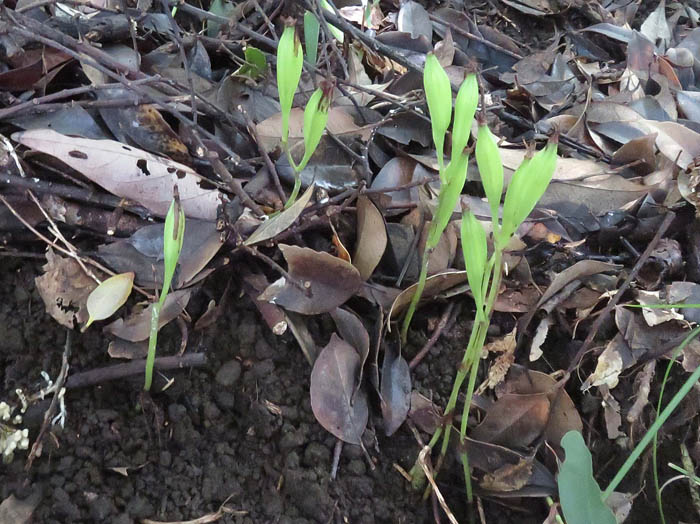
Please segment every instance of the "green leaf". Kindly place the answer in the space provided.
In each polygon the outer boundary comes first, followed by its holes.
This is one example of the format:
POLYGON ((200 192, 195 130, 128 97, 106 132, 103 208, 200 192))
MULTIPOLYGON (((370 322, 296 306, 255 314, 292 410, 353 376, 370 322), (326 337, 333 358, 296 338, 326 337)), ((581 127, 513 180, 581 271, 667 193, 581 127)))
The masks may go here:
POLYGON ((570 431, 560 440, 567 456, 561 465, 557 481, 562 511, 567 524, 616 524, 615 516, 609 508, 605 505, 600 488, 593 475, 591 454, 587 448, 581 434, 577 431, 570 431))
POLYGON ((164 273, 163 286, 159 301, 162 306, 170 287, 182 248, 184 238, 185 218, 184 212, 180 204, 177 186, 175 186, 175 195, 166 216, 164 230, 164 273))
POLYGON ((319 36, 320 25, 318 20, 314 14, 307 10, 304 15, 304 35, 307 59, 308 63, 315 67, 317 58, 317 51, 319 36))
POLYGON ((475 154, 482 182, 491 210, 493 223, 496 225, 498 220, 498 214, 503 186, 503 167, 498 147, 495 138, 485 123, 480 123, 478 130, 475 154))
POLYGON ((306 106, 304 113, 304 122, 303 129, 305 150, 304 155, 297 168, 297 172, 302 171, 317 148, 326 126, 330 104, 330 94, 332 90, 325 93, 323 89, 317 88, 311 96, 306 106))
POLYGON ((303 63, 303 53, 298 36, 293 25, 287 25, 284 30, 279 42, 277 52, 277 84, 281 108, 282 126, 282 134, 281 136, 283 144, 287 142, 289 130, 289 118, 293 102, 294 96, 300 80, 303 63))
POLYGON ((485 300, 483 286, 487 261, 487 248, 486 233, 483 227, 474 214, 469 210, 463 214, 461 229, 461 240, 468 281, 474 297, 477 309, 477 315, 483 312, 483 305, 485 300))
POLYGON ((444 161, 444 142, 446 132, 450 124, 452 113, 452 95, 450 82, 446 73, 433 53, 429 53, 426 58, 423 81, 426 99, 430 114, 433 139, 436 147, 438 162, 442 176, 444 161))
POLYGON ((131 292, 133 286, 134 276, 133 271, 115 275, 101 282, 90 294, 87 299, 87 309, 89 314, 89 318, 83 329, 84 330, 97 320, 103 320, 109 317, 117 311, 126 301, 131 292))
POLYGON ((478 84, 476 74, 468 74, 459 89, 455 102, 455 111, 452 138, 452 159, 456 158, 457 155, 462 153, 467 144, 478 102, 478 84))
POLYGON ((466 179, 469 155, 463 154, 453 162, 452 160, 445 170, 447 182, 443 182, 438 198, 438 205, 434 215, 426 244, 426 249, 434 249, 439 242, 440 238, 448 223, 452 215, 464 186, 466 179))
POLYGON ((246 48, 244 52, 245 62, 235 73, 235 75, 248 77, 252 79, 256 79, 264 74, 267 68, 266 56, 257 48, 251 46, 246 48))
MULTIPOLYGON (((344 41, 344 34, 341 30, 334 26, 330 24, 328 24, 329 29, 332 35, 338 42, 343 43, 344 41)), ((336 14, 333 9, 327 0, 320 0, 320 4, 322 8, 332 14, 336 14)))
POLYGON ((537 153, 531 158, 527 155, 512 177, 505 196, 503 215, 503 227, 500 243, 505 245, 510 237, 533 210, 547 188, 555 171, 557 155, 557 145, 556 138, 550 140, 546 147, 537 153))

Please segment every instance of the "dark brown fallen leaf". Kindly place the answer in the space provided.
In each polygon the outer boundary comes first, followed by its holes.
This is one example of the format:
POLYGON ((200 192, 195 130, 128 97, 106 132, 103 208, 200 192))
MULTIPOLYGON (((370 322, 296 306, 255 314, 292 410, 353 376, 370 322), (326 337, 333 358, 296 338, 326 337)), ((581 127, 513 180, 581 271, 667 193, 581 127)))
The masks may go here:
MULTIPOLYGON (((422 295, 423 299, 428 299, 436 295, 466 282, 466 271, 446 271, 446 272, 434 275, 426 279, 425 287, 422 295)), ((415 291, 417 284, 413 284, 401 292, 394 301, 389 312, 389 317, 394 318, 402 312, 409 305, 415 291)))
POLYGON ((357 204, 357 238, 355 252, 353 258, 353 263, 358 270, 363 281, 368 280, 384 254, 387 244, 387 233, 383 215, 371 200, 365 196, 359 196, 357 204))
POLYGON ((478 440, 511 448, 525 449, 538 437, 543 433, 549 417, 550 403, 546 395, 539 393, 528 395, 508 394, 504 395, 488 408, 484 421, 471 432, 472 438, 478 440))
POLYGON ((380 386, 380 395, 385 435, 390 436, 395 433, 405 420, 410 409, 411 393, 411 383, 410 370, 407 362, 400 354, 394 343, 388 340, 384 343, 384 359, 382 367, 380 386))
POLYGON ((356 268, 347 262, 324 252, 315 251, 309 248, 280 244, 279 247, 288 264, 288 273, 296 282, 289 282, 285 276, 271 284, 258 299, 270 302, 289 310, 309 315, 329 312, 343 304, 356 293, 362 284, 362 280, 356 268))
POLYGON ((333 334, 329 343, 322 350, 315 362, 311 375, 310 386, 311 404, 312 410, 318 422, 333 435, 347 443, 359 445, 368 420, 368 410, 367 397, 364 390, 356 388, 360 370, 360 357, 353 347, 333 334))
MULTIPOLYGON (((104 331, 122 339, 132 342, 137 342, 149 339, 150 332, 151 312, 153 304, 150 304, 136 313, 132 313, 124 319, 118 319, 104 327, 104 331)), ((185 308, 186 308, 194 288, 192 288, 174 291, 168 294, 161 310, 159 321, 159 329, 177 317, 185 308)))
POLYGON ((439 407, 415 389, 411 394, 410 407, 408 417, 418 428, 427 433, 432 435, 441 423, 442 415, 439 407))
POLYGON ((360 376, 358 382, 358 388, 362 378, 363 370, 370 351, 370 337, 360 317, 351 311, 339 308, 337 308, 330 313, 335 323, 338 333, 343 340, 354 347, 361 359, 360 372, 360 376))
POLYGON ((74 321, 83 326, 89 317, 86 307, 87 296, 97 287, 97 283, 85 273, 78 263, 74 259, 56 255, 50 247, 46 253, 47 263, 43 268, 44 274, 35 278, 37 289, 44 302, 47 312, 60 324, 70 329, 75 327, 74 321))

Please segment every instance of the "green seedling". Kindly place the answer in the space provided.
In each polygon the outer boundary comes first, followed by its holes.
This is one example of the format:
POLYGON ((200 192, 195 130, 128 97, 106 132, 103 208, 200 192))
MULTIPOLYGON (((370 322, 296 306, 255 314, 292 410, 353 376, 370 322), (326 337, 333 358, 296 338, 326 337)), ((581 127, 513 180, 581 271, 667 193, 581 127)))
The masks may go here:
POLYGON ((320 29, 319 21, 313 13, 307 10, 304 15, 304 35, 307 58, 308 63, 312 66, 315 66, 317 59, 317 51, 320 29))
POLYGON ((444 166, 443 149, 446 135, 452 116, 452 100, 450 83, 445 72, 434 55, 430 53, 427 58, 424 76, 424 87, 430 113, 433 138, 437 151, 441 187, 438 196, 438 204, 430 226, 422 257, 421 269, 417 286, 403 321, 401 333, 402 344, 406 342, 409 327, 425 286, 430 255, 437 246, 443 233, 449 222, 464 186, 466 179, 469 155, 465 150, 478 99, 478 85, 474 74, 467 75, 459 90, 455 107, 455 119, 453 127, 453 137, 458 137, 453 143, 451 159, 448 165, 444 166))
POLYGON ((245 63, 234 73, 235 76, 244 77, 255 80, 263 76, 267 69, 267 61, 265 55, 257 48, 250 46, 244 50, 245 63))
POLYGON ((163 287, 158 301, 152 304, 148 351, 145 370, 144 390, 149 391, 152 384, 152 378, 156 352, 160 313, 171 286, 172 281, 183 245, 185 225, 185 215, 180 203, 177 186, 175 186, 173 200, 166 216, 163 239, 164 267, 163 287))
POLYGON ((568 431, 561 440, 561 445, 566 453, 565 460, 561 463, 557 480, 559 494, 562 511, 567 524, 616 524, 616 519, 610 508, 605 504, 600 488, 593 475, 592 458, 581 434, 576 431, 568 431))
POLYGON ((289 20, 286 24, 278 45, 277 58, 277 79, 282 121, 281 138, 282 149, 287 156, 289 163, 293 170, 295 180, 292 192, 284 207, 288 208, 296 201, 301 185, 300 173, 306 166, 319 144, 327 123, 333 89, 333 85, 329 82, 314 92, 309 99, 304 112, 304 123, 303 130, 305 151, 301 161, 298 165, 293 160, 288 141, 289 135, 289 121, 294 97, 300 81, 303 62, 303 52, 299 38, 295 30, 293 20, 289 20))
MULTIPOLYGON (((444 420, 451 420, 465 379, 469 377, 459 432, 460 438, 460 449, 464 450, 468 419, 477 373, 479 359, 485 340, 503 274, 503 252, 520 225, 526 219, 544 193, 553 175, 556 162, 558 135, 553 135, 545 148, 533 155, 531 151, 514 174, 513 179, 506 193, 502 223, 498 219, 504 182, 503 167, 496 139, 486 125, 485 117, 480 115, 476 141, 475 154, 481 178, 491 211, 491 228, 493 232, 493 252, 488 255, 486 230, 469 210, 462 215, 461 240, 468 280, 476 305, 475 321, 444 412, 444 420)), ((456 101, 452 159, 446 169, 441 169, 441 189, 438 199, 438 207, 426 244, 421 275, 423 280, 430 246, 435 246, 447 223, 462 190, 464 181, 461 164, 458 159, 466 156, 454 147, 466 147, 478 96, 476 77, 467 76, 461 87, 456 101)), ((440 72, 442 68, 434 57, 427 56, 424 78, 434 137, 440 166, 441 148, 446 130, 444 78, 440 72)), ((440 464, 447 453, 452 426, 437 428, 428 445, 432 448, 442 439, 440 464)), ((404 320, 401 339, 405 341, 409 323, 423 289, 420 281, 404 320)), ((468 457, 465 451, 461 451, 468 501, 472 503, 473 498, 468 457)), ((416 464, 411 471, 414 479, 420 478, 420 465, 416 464)))

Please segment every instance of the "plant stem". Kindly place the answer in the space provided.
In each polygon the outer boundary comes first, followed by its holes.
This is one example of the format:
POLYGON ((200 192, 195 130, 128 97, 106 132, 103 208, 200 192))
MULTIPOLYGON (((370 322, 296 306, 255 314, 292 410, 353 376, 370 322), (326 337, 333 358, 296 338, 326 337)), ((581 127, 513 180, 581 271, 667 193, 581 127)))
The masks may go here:
MULTIPOLYGON (((623 479, 649 443, 651 442, 661 427, 700 378, 700 366, 688 378, 677 393, 673 397, 669 403, 660 414, 619 470, 602 495, 603 500, 608 498, 623 479)), ((700 333, 700 327, 695 327, 678 347, 681 349, 700 333)))
POLYGON ((145 368, 145 375, 144 390, 149 391, 151 387, 153 370, 156 352, 158 331, 159 327, 159 319, 161 308, 161 300, 153 303, 152 307, 149 340, 149 344, 145 368))
POLYGON ((426 248, 423 253, 421 269, 417 285, 402 324, 401 334, 400 334, 402 345, 406 345, 407 333, 418 303, 423 293, 426 281, 430 254, 432 250, 426 248))
POLYGON ((283 141, 281 145, 283 150, 287 157, 289 163, 293 170, 294 174, 294 186, 292 192, 289 197, 287 201, 284 205, 284 209, 289 208, 295 202, 299 192, 301 183, 300 176, 300 171, 292 156, 288 143, 288 141, 283 141))

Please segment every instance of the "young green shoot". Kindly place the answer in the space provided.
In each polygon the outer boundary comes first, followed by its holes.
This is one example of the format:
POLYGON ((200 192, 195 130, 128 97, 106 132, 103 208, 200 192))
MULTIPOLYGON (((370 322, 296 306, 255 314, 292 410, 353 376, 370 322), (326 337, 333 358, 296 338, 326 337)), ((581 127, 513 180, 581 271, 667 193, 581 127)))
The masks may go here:
POLYGON ((177 184, 174 188, 173 200, 166 216, 163 237, 164 271, 163 286, 158 301, 152 304, 148 351, 145 370, 144 390, 149 391, 152 384, 152 378, 156 352, 160 313, 169 291, 183 245, 185 225, 185 215, 180 203, 177 184))
MULTIPOLYGON (((461 240, 468 280, 476 306, 475 321, 444 412, 444 420, 451 421, 464 381, 468 378, 459 433, 460 439, 460 455, 463 465, 468 502, 473 502, 470 470, 465 445, 469 411, 475 386, 479 361, 503 275, 503 253, 519 226, 533 210, 550 183, 556 164, 558 136, 554 134, 544 149, 533 155, 530 151, 514 174, 506 192, 502 223, 499 219, 504 182, 503 167, 496 139, 486 125, 485 115, 480 114, 475 151, 477 165, 491 212, 491 229, 493 233, 493 251, 488 253, 486 229, 469 209, 462 216, 461 240)), ((421 278, 403 323, 402 338, 404 342, 410 320, 423 288, 421 282, 425 275, 430 248, 436 245, 451 215, 464 183, 462 171, 451 166, 462 156, 455 151, 455 146, 462 148, 466 146, 478 96, 477 82, 475 76, 467 76, 457 96, 452 139, 452 161, 441 173, 442 186, 438 199, 438 208, 426 243, 421 278), (452 176, 455 184, 461 183, 455 197, 452 176)), ((438 150, 438 165, 441 156, 440 142, 445 130, 445 109, 436 93, 440 90, 434 86, 429 90, 426 85, 434 139, 438 150)), ((446 455, 452 430, 451 424, 436 430, 429 444, 432 449, 442 438, 440 462, 446 455)), ((440 83, 439 63, 428 56, 423 82, 440 83)), ((418 478, 418 467, 414 466, 411 472, 418 478)))
POLYGON ((445 137, 452 115, 452 103, 450 82, 434 54, 428 54, 424 76, 424 86, 430 114, 434 140, 438 154, 439 171, 441 184, 438 196, 438 204, 431 223, 422 256, 421 269, 417 285, 403 321, 400 340, 405 344, 409 327, 425 286, 430 255, 437 246, 458 202, 466 180, 469 155, 466 145, 478 100, 478 85, 474 74, 468 74, 461 86, 457 96, 453 129, 453 137, 457 136, 457 142, 453 141, 453 148, 450 163, 444 167, 443 149, 445 137))
POLYGON ((296 201, 301 185, 300 173, 306 166, 319 144, 327 123, 331 99, 334 86, 329 82, 314 91, 309 100, 304 111, 304 123, 303 127, 304 143, 304 154, 299 164, 295 163, 289 145, 289 123, 294 97, 300 81, 303 63, 303 50, 294 26, 294 19, 285 22, 285 28, 279 42, 277 52, 277 81, 281 112, 281 146, 294 172, 294 186, 291 194, 284 206, 286 210, 296 201))

